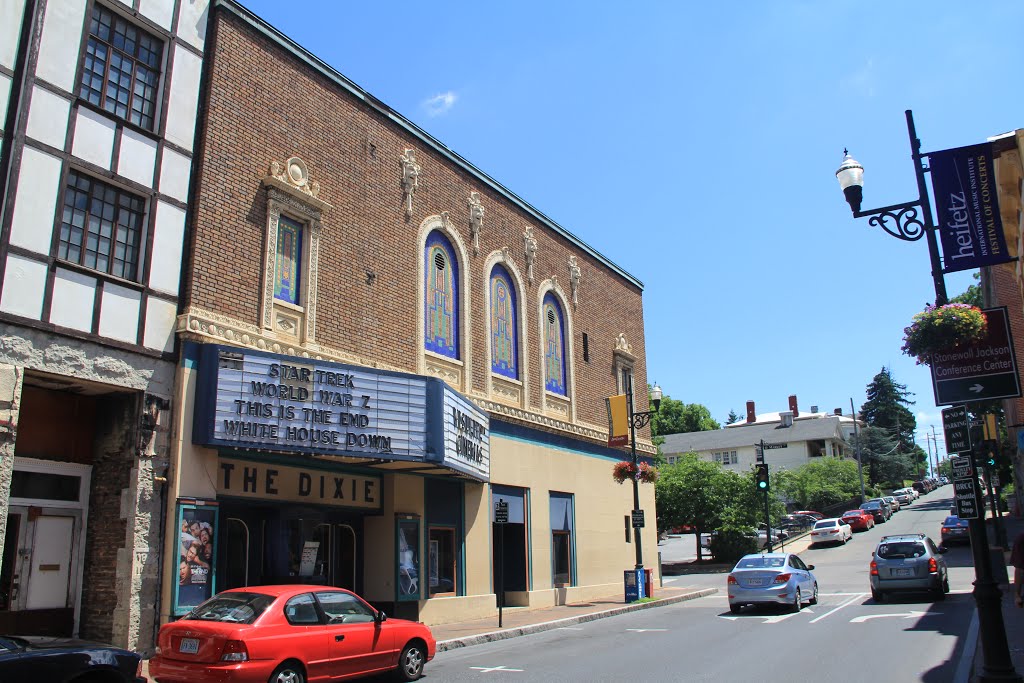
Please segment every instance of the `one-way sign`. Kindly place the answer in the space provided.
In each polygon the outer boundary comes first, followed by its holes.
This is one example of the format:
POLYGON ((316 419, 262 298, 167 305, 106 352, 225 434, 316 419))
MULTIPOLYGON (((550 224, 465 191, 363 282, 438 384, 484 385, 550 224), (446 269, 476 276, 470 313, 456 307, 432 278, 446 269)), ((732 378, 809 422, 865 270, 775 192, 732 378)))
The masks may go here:
POLYGON ((976 343, 933 355, 930 361, 935 399, 937 406, 993 399, 1022 397, 1011 333, 1009 327, 1006 307, 984 309, 988 324, 988 330, 985 338, 976 343))

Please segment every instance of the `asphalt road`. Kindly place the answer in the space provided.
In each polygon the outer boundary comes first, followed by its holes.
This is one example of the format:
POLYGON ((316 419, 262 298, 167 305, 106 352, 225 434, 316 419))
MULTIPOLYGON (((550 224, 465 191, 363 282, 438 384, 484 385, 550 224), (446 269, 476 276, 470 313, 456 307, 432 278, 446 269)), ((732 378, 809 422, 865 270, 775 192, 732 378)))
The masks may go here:
POLYGON ((443 681, 484 680, 519 681, 716 681, 784 680, 791 682, 925 681, 939 683, 955 682, 974 608, 970 593, 973 574, 969 547, 955 547, 946 554, 952 592, 945 601, 933 603, 927 595, 912 595, 877 604, 870 597, 867 568, 874 545, 885 534, 921 531, 937 540, 942 519, 948 514, 952 488, 948 486, 929 494, 871 531, 859 533, 845 546, 803 549, 799 554, 807 563, 815 565, 821 593, 819 604, 795 614, 765 609, 733 615, 729 612, 723 573, 672 577, 674 585, 713 586, 722 589, 718 595, 522 637, 441 653, 426 668, 426 680, 443 681))

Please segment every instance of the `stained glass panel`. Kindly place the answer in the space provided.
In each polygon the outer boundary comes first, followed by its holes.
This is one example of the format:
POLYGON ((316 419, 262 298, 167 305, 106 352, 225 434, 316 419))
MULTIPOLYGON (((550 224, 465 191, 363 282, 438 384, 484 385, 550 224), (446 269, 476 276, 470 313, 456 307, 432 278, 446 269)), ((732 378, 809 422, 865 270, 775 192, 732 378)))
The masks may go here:
POLYGON ((299 305, 303 225, 285 216, 281 216, 279 220, 277 242, 277 251, 275 269, 274 294, 275 298, 295 305, 299 305))
POLYGON ((516 300, 510 277, 505 269, 499 265, 492 271, 490 291, 491 344, 492 372, 514 379, 518 379, 516 321, 516 300))

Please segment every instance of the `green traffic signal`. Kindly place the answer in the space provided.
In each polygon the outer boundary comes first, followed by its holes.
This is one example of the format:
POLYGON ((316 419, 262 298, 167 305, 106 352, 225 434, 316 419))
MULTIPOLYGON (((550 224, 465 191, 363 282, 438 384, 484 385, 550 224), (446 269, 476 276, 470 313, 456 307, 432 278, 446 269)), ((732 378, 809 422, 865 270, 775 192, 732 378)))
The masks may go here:
POLYGON ((766 492, 769 488, 769 470, 767 464, 758 464, 755 473, 755 483, 756 489, 760 492, 766 492))

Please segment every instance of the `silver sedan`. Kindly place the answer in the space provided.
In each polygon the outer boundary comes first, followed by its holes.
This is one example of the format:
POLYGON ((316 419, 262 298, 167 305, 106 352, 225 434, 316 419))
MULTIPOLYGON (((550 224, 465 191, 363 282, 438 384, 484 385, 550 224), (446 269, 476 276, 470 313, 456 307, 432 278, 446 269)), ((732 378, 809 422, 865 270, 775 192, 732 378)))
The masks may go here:
POLYGON ((788 605, 794 613, 800 611, 804 603, 815 605, 818 599, 818 583, 813 573, 814 565, 806 565, 797 555, 789 553, 749 554, 740 559, 727 578, 727 590, 730 609, 735 615, 746 604, 775 604, 788 605))

